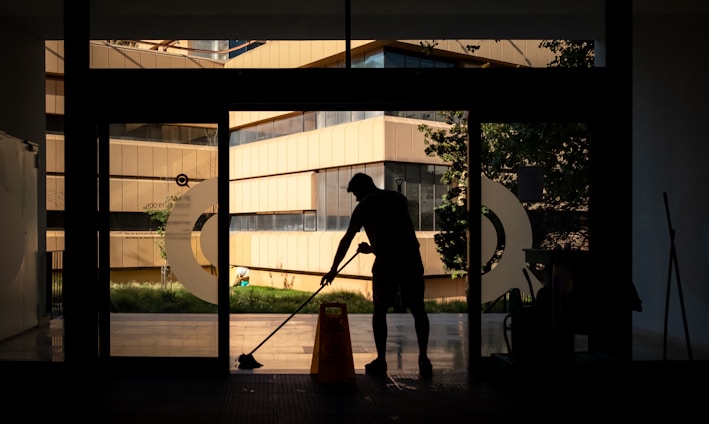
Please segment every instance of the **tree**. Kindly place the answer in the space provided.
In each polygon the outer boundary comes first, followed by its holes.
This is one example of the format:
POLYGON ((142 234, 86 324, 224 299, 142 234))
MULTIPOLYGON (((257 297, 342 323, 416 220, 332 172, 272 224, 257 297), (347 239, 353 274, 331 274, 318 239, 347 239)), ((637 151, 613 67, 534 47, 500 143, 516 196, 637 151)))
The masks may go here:
POLYGON ((145 212, 149 215, 150 219, 157 224, 155 231, 158 236, 155 241, 157 247, 163 260, 163 264, 161 267, 161 282, 164 287, 168 279, 167 276, 168 273, 166 264, 167 256, 165 248, 165 230, 167 221, 174 206, 181 196, 177 195, 168 195, 164 203, 155 204, 151 204, 144 207, 145 212))
POLYGON ((435 208, 435 214, 438 219, 441 230, 434 235, 437 251, 440 255, 446 269, 451 272, 453 278, 460 277, 467 275, 467 185, 468 177, 467 154, 468 148, 467 119, 462 111, 438 112, 445 118, 445 122, 451 126, 446 129, 434 129, 425 124, 419 124, 418 129, 423 132, 426 145, 425 153, 430 156, 437 156, 451 165, 441 176, 441 182, 451 188, 443 195, 441 204, 435 208))
MULTIPOLYGON (((538 165, 544 168, 545 182, 542 204, 528 206, 528 212, 537 219, 531 219, 537 236, 534 247, 551 248, 562 246, 584 249, 588 247, 588 230, 582 214, 568 213, 587 211, 590 194, 589 150, 590 146, 589 129, 585 123, 484 123, 482 127, 481 174, 500 183, 513 192, 517 189, 517 168, 521 166, 538 165)), ((441 182, 451 187, 435 211, 441 229, 434 237, 437 250, 446 268, 453 278, 465 276, 467 272, 467 149, 467 120, 461 111, 440 111, 449 127, 442 129, 434 129, 423 123, 418 128, 424 135, 427 155, 437 156, 452 166, 444 173, 441 182)), ((548 48, 556 55, 549 67, 591 67, 594 59, 593 43, 588 41, 544 40, 539 46, 548 48)), ((481 213, 499 225, 492 212, 481 204, 481 213)), ((481 267, 481 272, 485 273, 499 256, 481 267)))
POLYGON ((550 67, 571 67, 590 68, 594 66, 595 54, 593 41, 583 40, 543 40, 540 44, 540 48, 547 48, 555 54, 555 58, 547 65, 550 67))
POLYGON ((513 192, 517 191, 517 178, 516 171, 518 167, 536 165, 544 168, 545 185, 543 195, 543 203, 554 209, 565 208, 587 208, 590 191, 590 175, 588 167, 590 143, 588 126, 584 123, 486 123, 482 125, 481 173, 489 178, 501 183, 513 192))

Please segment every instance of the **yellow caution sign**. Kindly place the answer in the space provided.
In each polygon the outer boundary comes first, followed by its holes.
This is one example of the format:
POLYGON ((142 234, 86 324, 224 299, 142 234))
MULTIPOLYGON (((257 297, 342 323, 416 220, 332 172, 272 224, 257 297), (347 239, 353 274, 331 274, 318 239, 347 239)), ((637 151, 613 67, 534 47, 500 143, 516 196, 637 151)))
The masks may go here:
POLYGON ((356 382, 346 305, 342 303, 322 303, 320 307, 318 318, 310 373, 316 375, 319 383, 344 383, 351 384, 356 382))

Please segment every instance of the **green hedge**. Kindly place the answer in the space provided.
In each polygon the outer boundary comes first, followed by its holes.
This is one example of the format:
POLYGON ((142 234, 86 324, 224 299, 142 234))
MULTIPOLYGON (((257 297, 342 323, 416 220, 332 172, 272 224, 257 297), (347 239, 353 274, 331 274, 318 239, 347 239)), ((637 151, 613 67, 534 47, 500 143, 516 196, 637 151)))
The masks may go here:
MULTIPOLYGON (((145 283, 113 283, 111 287, 111 307, 113 312, 136 313, 217 313, 216 305, 199 299, 179 284, 164 287, 159 284, 145 283)), ((231 287, 230 306, 231 313, 293 313, 312 296, 311 292, 289 290, 260 286, 231 287)), ((372 302, 358 293, 341 290, 336 290, 318 294, 301 309, 298 313, 318 313, 320 303, 346 303, 348 313, 372 313, 372 302)), ((461 301, 445 302, 427 301, 426 306, 429 313, 467 313, 467 304, 461 301)))

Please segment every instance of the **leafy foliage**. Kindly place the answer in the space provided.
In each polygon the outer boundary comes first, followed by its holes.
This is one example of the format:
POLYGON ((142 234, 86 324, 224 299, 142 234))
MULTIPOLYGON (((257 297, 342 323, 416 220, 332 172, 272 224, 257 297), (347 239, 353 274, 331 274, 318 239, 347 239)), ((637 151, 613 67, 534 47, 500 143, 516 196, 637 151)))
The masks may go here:
POLYGON ((540 47, 549 49, 555 54, 555 58, 547 65, 551 67, 590 68, 594 66, 595 54, 593 41, 581 40, 544 40, 540 43, 540 47))
POLYGON ((467 154, 468 148, 467 119, 461 111, 440 112, 449 128, 435 129, 425 124, 420 124, 418 128, 424 135, 424 139, 426 144, 425 153, 430 156, 437 156, 450 165, 441 178, 441 182, 450 186, 447 193, 443 195, 441 204, 434 209, 440 224, 441 230, 434 235, 437 251, 440 255, 445 268, 451 273, 453 278, 465 276, 467 272, 467 185, 468 177, 467 154))
MULTIPOLYGON (((590 144, 589 129, 586 123, 553 123, 484 123, 481 127, 481 174, 502 184, 513 193, 517 191, 517 168, 524 166, 542 166, 544 173, 543 203, 534 206, 533 228, 537 234, 543 233, 542 237, 537 236, 536 247, 553 248, 560 246, 584 249, 588 247, 588 229, 583 215, 564 213, 588 210, 590 195, 590 144), (544 224, 553 221, 560 225, 550 230, 542 228, 544 224)), ((435 211, 441 230, 434 236, 437 250, 445 267, 453 278, 467 275, 467 203, 468 166, 467 161, 468 123, 462 111, 442 111, 449 128, 435 129, 423 123, 418 128, 424 135, 427 155, 439 157, 451 166, 440 181, 451 186, 435 211)), ((592 41, 542 40, 540 47, 550 49, 555 55, 549 67, 592 67, 595 55, 592 41)), ((481 204, 481 213, 494 221, 494 214, 481 204)), ((489 262, 481 267, 482 274, 492 267, 489 262)), ((436 43, 429 43, 421 47, 434 48, 436 43)))
POLYGON ((111 285, 110 296, 113 312, 132 313, 177 313, 181 312, 198 313, 217 313, 216 305, 201 300, 182 287, 166 290, 155 284, 124 283, 111 285))
POLYGON ((165 202, 155 207, 146 206, 144 210, 157 225, 156 230, 158 237, 156 241, 160 254, 163 259, 167 258, 164 241, 166 223, 173 208, 180 196, 176 195, 171 195, 166 198, 165 202))
POLYGON ((590 151, 589 127, 584 123, 487 123, 482 125, 481 166, 481 173, 491 179, 499 182, 514 193, 517 189, 516 169, 521 166, 538 165, 544 169, 544 184, 543 201, 554 208, 566 207, 575 208, 587 208, 590 191, 589 157, 590 151))

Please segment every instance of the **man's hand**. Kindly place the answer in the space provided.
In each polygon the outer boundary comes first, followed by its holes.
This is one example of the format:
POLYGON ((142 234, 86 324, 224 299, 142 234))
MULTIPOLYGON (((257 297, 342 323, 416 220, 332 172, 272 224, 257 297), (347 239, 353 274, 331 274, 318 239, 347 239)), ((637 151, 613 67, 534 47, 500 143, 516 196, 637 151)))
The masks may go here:
POLYGON ((372 253, 372 247, 366 242, 361 242, 358 246, 357 252, 367 254, 372 253))
POLYGON ((334 279, 337 273, 337 271, 335 270, 331 270, 323 276, 321 282, 321 286, 328 285, 330 285, 334 279))
MULTIPOLYGON (((354 259, 357 254, 362 253, 372 253, 372 249, 370 245, 365 242, 361 242, 358 246, 357 252, 338 270, 337 267, 339 265, 340 261, 336 259, 333 263, 332 268, 322 278, 321 282, 321 286, 327 285, 331 284, 336 276, 348 263, 354 259)), ((349 246, 348 242, 344 247, 346 250, 349 246)))

